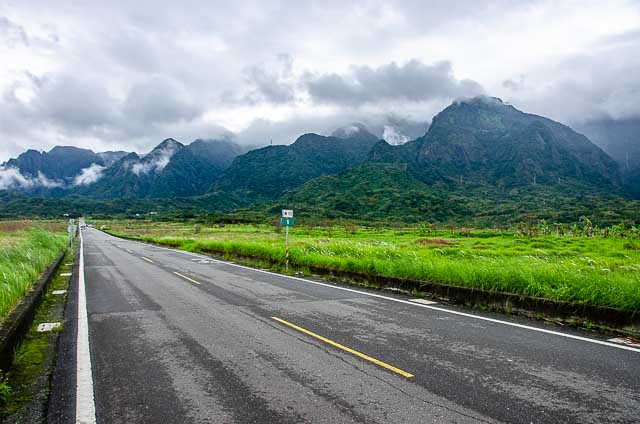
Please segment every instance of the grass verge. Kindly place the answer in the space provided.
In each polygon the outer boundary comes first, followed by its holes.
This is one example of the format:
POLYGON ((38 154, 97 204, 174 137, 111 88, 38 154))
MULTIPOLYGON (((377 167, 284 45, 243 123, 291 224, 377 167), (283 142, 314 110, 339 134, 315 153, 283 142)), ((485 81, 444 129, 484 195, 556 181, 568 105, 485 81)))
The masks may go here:
POLYGON ((37 332, 37 325, 43 322, 62 322, 66 295, 52 295, 53 290, 68 290, 70 277, 59 274, 71 272, 72 266, 65 264, 73 262, 74 252, 67 252, 62 264, 57 273, 50 283, 35 316, 31 327, 23 340, 16 350, 12 367, 2 378, 6 392, 3 402, 0 397, 0 423, 10 418, 14 422, 44 422, 44 409, 49 391, 50 376, 53 368, 56 341, 62 326, 51 332, 37 332))
MULTIPOLYGON (((573 303, 610 307, 631 311, 640 311, 640 241, 634 238, 615 237, 607 238, 559 236, 519 237, 510 232, 498 231, 470 232, 464 235, 431 232, 428 237, 414 229, 375 229, 297 228, 291 234, 290 263, 299 268, 318 268, 384 277, 391 277, 475 288, 487 291, 504 292, 573 303)), ((111 234, 186 250, 252 257, 276 263, 284 263, 283 235, 275 229, 264 226, 226 226, 222 228, 175 223, 136 223, 108 222, 111 234)))
POLYGON ((0 234, 0 321, 4 319, 26 293, 38 277, 63 249, 67 241, 67 236, 63 233, 57 233, 38 228, 32 228, 13 232, 4 232, 0 234))

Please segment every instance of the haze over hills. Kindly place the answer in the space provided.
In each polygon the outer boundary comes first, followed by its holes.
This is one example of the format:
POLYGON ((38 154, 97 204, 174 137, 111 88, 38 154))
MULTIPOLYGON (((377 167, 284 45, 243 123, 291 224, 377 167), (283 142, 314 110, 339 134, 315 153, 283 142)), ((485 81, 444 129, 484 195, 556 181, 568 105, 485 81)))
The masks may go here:
POLYGON ((637 188, 614 160, 586 137, 559 123, 543 117, 522 112, 498 99, 485 96, 455 102, 436 115, 424 135, 402 144, 393 145, 372 134, 364 125, 356 123, 337 129, 329 137, 311 133, 302 135, 290 145, 269 146, 246 152, 231 140, 198 140, 186 145, 168 138, 146 155, 121 152, 96 153, 83 149, 58 147, 47 153, 28 151, 0 167, 0 187, 32 195, 95 199, 168 199, 200 196, 199 204, 210 210, 228 210, 254 204, 276 205, 291 204, 318 214, 355 218, 369 216, 383 218, 409 210, 413 220, 423 218, 436 220, 477 215, 487 208, 502 204, 493 212, 508 215, 544 207, 536 202, 543 197, 550 205, 557 201, 580 204, 585 211, 596 196, 623 197, 637 188))
POLYGON ((589 137, 592 141, 603 149, 619 164, 625 186, 627 186, 634 197, 640 197, 640 119, 631 119, 619 120, 603 119, 588 122, 580 125, 577 129, 589 137))

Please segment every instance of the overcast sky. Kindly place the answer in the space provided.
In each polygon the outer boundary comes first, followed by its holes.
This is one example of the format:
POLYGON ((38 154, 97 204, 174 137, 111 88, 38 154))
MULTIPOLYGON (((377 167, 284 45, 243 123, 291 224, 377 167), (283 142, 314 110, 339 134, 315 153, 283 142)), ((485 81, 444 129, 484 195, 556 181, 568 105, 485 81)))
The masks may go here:
POLYGON ((111 149, 145 152, 169 136, 186 143, 196 138, 212 138, 232 131, 239 141, 250 144, 289 143, 304 132, 326 132, 353 121, 380 122, 391 117, 420 122, 430 121, 433 115, 456 98, 481 94, 497 96, 519 108, 571 124, 605 117, 620 119, 640 116, 640 1, 389 1, 195 1, 68 1, 1 0, 0 9, 0 163, 28 148, 47 150, 56 145, 75 145, 99 151, 111 149))

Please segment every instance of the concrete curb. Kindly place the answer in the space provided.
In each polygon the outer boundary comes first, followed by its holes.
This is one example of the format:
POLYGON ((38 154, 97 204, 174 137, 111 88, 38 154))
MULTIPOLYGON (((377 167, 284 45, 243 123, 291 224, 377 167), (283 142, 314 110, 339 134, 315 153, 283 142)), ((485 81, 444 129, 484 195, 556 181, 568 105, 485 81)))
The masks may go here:
POLYGON ((31 287, 25 296, 16 306, 6 318, 0 326, 0 370, 6 371, 12 366, 14 351, 17 346, 29 329, 35 315, 36 310, 49 283, 55 275, 66 253, 66 248, 46 269, 39 279, 31 287))

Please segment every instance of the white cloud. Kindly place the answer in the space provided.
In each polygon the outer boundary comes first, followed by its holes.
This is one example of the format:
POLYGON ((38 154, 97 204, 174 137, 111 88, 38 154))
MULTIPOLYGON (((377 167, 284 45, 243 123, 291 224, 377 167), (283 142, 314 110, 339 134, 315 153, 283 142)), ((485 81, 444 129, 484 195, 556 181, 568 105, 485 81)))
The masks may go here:
POLYGON ((177 145, 173 143, 168 143, 163 148, 152 151, 149 155, 145 156, 142 160, 131 165, 131 171, 137 175, 146 174, 152 172, 159 173, 166 167, 177 150, 177 145))
POLYGON ((33 187, 33 182, 29 179, 25 177, 21 174, 17 168, 11 167, 0 167, 0 189, 4 190, 7 189, 16 188, 27 189, 33 187))
POLYGON ((100 179, 105 168, 105 167, 95 163, 88 167, 81 170, 79 174, 75 177, 72 184, 73 186, 90 185, 94 183, 100 179))
POLYGON ((406 143, 410 139, 405 135, 399 134, 393 126, 389 125, 384 125, 384 129, 382 138, 390 144, 393 145, 398 145, 406 143))
POLYGON ((62 182, 51 180, 39 172, 36 178, 22 175, 18 169, 14 167, 8 167, 2 166, 0 169, 0 189, 4 190, 7 189, 22 189, 26 190, 40 187, 45 188, 63 187, 64 185, 62 182))

